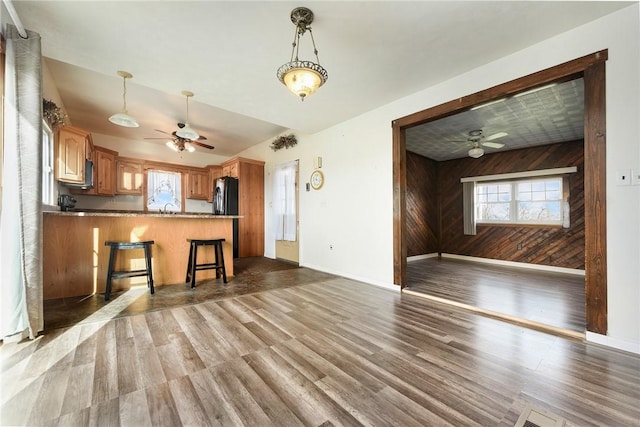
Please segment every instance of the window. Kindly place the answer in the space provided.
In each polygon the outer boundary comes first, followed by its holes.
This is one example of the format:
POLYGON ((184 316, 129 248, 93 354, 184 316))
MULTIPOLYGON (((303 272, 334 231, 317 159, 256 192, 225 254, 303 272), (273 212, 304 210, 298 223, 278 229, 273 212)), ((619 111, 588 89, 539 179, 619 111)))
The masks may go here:
POLYGON ((541 224, 562 225, 564 216, 563 181, 562 177, 542 177, 534 179, 511 181, 476 182, 475 216, 478 223, 504 223, 527 224, 541 224))
POLYGON ((182 196, 182 174, 177 172, 158 170, 147 170, 146 211, 177 212, 181 212, 183 199, 182 196))
POLYGON ((43 121, 42 146, 42 203, 46 205, 56 205, 54 198, 54 148, 53 132, 45 121, 43 121))

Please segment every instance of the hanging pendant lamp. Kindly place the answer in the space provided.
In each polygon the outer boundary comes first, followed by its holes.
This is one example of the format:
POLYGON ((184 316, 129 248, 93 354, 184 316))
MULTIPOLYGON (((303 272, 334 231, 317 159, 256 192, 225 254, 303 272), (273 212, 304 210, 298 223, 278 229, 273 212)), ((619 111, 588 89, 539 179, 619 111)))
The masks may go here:
POLYGON ((121 113, 117 113, 108 118, 110 122, 120 126, 133 128, 134 127, 139 127, 139 125, 135 119, 129 115, 128 115, 126 103, 126 79, 133 77, 132 74, 125 71, 117 71, 118 75, 123 78, 123 109, 121 113))
POLYGON ((193 92, 187 91, 182 91, 182 93, 186 98, 186 120, 184 126, 176 131, 176 135, 181 138, 192 140, 196 140, 199 138, 199 134, 189 126, 189 98, 194 96, 193 92))
POLYGON ((280 81, 288 87, 290 91, 299 96, 302 101, 309 95, 313 93, 328 80, 328 72, 319 64, 318 53, 310 24, 313 22, 314 16, 312 11, 304 7, 297 7, 291 13, 291 21, 296 27, 294 37, 292 52, 290 62, 283 64, 277 71, 277 76, 280 81), (305 34, 308 29, 313 46, 316 62, 305 60, 300 60, 298 55, 299 51, 300 38, 305 34))

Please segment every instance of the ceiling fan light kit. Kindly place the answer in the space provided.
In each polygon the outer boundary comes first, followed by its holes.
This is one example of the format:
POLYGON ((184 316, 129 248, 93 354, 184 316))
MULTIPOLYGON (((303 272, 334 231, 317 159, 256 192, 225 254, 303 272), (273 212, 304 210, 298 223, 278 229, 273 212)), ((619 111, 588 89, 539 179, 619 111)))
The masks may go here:
POLYGON ((181 138, 195 140, 200 137, 198 133, 190 127, 189 122, 189 98, 194 96, 193 92, 187 91, 182 91, 182 93, 186 98, 186 119, 184 127, 180 128, 175 132, 177 136, 181 138))
POLYGON ((314 16, 312 11, 304 7, 299 7, 292 10, 291 15, 291 21, 296 27, 293 40, 291 58, 289 62, 282 65, 277 71, 277 77, 290 91, 299 96, 302 101, 309 95, 313 93, 327 81, 328 77, 327 71, 319 64, 318 53, 310 24, 313 22, 314 16), (300 39, 308 30, 313 46, 316 62, 305 60, 299 60, 299 51, 300 39))
POLYGON ((484 155, 484 150, 481 148, 477 146, 475 146, 469 150, 468 153, 469 157, 476 158, 478 158, 484 155))
POLYGON ((120 126, 133 128, 135 127, 139 127, 139 125, 135 119, 129 115, 128 115, 126 103, 126 79, 133 77, 131 73, 124 71, 118 71, 117 74, 123 78, 123 107, 122 112, 114 114, 108 118, 110 122, 120 126))
POLYGON ((195 147, 191 144, 188 142, 183 141, 179 139, 177 140, 171 140, 166 142, 166 146, 172 150, 176 152, 181 152, 186 150, 187 151, 191 153, 195 151, 195 147))

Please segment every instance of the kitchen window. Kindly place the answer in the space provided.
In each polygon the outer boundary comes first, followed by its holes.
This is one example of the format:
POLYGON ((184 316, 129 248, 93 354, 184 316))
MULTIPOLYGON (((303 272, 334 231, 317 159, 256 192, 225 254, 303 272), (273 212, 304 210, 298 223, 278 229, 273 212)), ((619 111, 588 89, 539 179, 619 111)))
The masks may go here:
POLYGON ((182 191, 182 173, 178 172, 159 170, 147 170, 146 177, 147 188, 146 189, 146 211, 157 211, 165 213, 182 211, 183 198, 182 191))

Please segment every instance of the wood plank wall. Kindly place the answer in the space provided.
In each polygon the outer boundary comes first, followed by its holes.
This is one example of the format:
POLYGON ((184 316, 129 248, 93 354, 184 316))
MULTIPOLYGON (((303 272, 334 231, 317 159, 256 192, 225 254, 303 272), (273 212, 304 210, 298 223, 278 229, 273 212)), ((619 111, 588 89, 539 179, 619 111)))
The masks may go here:
POLYGON ((439 242, 439 223, 437 197, 438 199, 437 174, 437 162, 427 158, 411 152, 406 152, 407 168, 406 222, 407 232, 407 256, 411 256, 434 253, 438 252, 439 242))
MULTIPOLYGON (((435 221, 440 221, 440 239, 439 252, 502 260, 521 262, 577 269, 585 269, 584 212, 584 164, 583 141, 569 142, 525 149, 509 151, 486 155, 479 159, 466 158, 436 163, 437 177, 439 218, 437 212, 433 214, 433 207, 415 208, 416 213, 421 210, 427 214, 436 216, 435 221), (570 175, 569 180, 570 185, 571 225, 569 229, 542 227, 496 226, 478 226, 476 236, 463 235, 462 188, 460 178, 464 177, 563 167, 577 166, 578 172, 570 175), (522 244, 522 249, 518 249, 518 244, 522 244)), ((409 177, 415 173, 428 175, 434 172, 419 172, 415 170, 421 163, 407 161, 407 194, 412 192, 409 177)), ((420 249, 416 246, 408 248, 408 252, 420 249)), ((408 237, 408 242, 421 240, 408 237)), ((407 235, 413 234, 408 225, 407 235)), ((408 213, 412 210, 407 202, 408 213)), ((428 219, 427 223, 432 223, 434 219, 428 219)))

